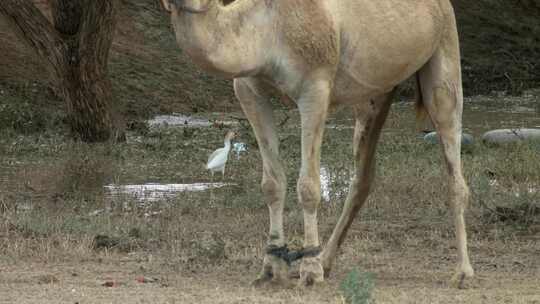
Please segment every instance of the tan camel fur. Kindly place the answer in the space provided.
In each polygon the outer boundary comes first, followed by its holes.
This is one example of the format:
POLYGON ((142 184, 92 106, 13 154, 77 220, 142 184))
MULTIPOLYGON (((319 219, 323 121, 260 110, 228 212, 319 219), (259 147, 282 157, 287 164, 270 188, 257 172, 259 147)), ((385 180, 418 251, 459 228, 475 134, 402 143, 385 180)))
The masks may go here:
POLYGON ((277 91, 287 96, 297 105, 301 119, 301 167, 297 185, 298 201, 303 208, 305 236, 299 284, 306 285, 322 281, 328 273, 349 227, 368 196, 374 175, 374 155, 381 130, 389 110, 394 89, 410 76, 416 75, 420 96, 418 103, 429 115, 439 133, 449 174, 450 198, 457 238, 458 261, 454 281, 460 286, 473 274, 468 255, 464 215, 470 192, 463 177, 460 155, 462 96, 459 44, 453 8, 447 0, 160 0, 169 13, 179 46, 200 66, 211 73, 234 79, 235 92, 257 138, 263 163, 262 188, 270 214, 269 239, 261 276, 254 282, 261 283, 272 280, 287 281, 288 269, 286 242, 283 226, 283 211, 286 187, 286 176, 279 155, 278 139, 273 119, 273 110, 269 102, 270 92, 277 91), (354 146, 355 175, 339 221, 325 247, 321 253, 317 224, 317 212, 320 201, 320 149, 329 108, 337 105, 352 107, 356 115, 354 146))

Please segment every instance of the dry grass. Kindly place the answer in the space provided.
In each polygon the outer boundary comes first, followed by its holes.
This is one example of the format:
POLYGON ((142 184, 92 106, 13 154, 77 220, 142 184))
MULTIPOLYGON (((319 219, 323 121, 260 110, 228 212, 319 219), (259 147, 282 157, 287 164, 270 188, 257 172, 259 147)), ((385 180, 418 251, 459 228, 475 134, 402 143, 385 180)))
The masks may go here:
MULTIPOLYGON (((465 171, 473 193, 472 205, 467 214, 472 260, 478 275, 468 290, 457 290, 447 285, 455 263, 454 236, 446 200, 445 178, 439 148, 422 144, 411 130, 406 129, 402 113, 393 113, 388 124, 392 131, 384 133, 378 156, 378 180, 367 206, 353 225, 330 278, 321 287, 305 290, 277 288, 254 289, 248 286, 259 270, 268 227, 267 211, 259 191, 260 160, 249 131, 240 128, 241 140, 250 144, 250 153, 240 160, 231 159, 226 180, 239 185, 207 193, 183 193, 174 198, 143 206, 129 197, 104 197, 102 185, 106 183, 136 183, 152 181, 185 183, 209 180, 202 167, 209 152, 221 142, 224 131, 217 129, 198 129, 193 132, 170 129, 151 130, 144 136, 133 134, 126 144, 92 146, 71 142, 58 134, 21 136, 10 134, 0 137, 0 188, 0 302, 11 303, 105 303, 341 303, 339 284, 350 270, 356 268, 373 273, 375 285, 374 298, 377 303, 538 303, 540 299, 540 248, 538 216, 518 206, 539 206, 539 192, 528 194, 525 185, 538 185, 540 178, 539 146, 527 145, 490 149, 477 145, 471 154, 464 154, 465 171), (94 237, 105 234, 118 242, 111 248, 95 249, 94 237), (505 211, 520 210, 517 217, 500 218, 496 208, 505 211), (139 276, 155 277, 159 282, 142 284, 136 281, 139 276), (116 281, 117 287, 100 286, 107 281, 116 281), (99 209, 107 210, 96 215, 91 213, 99 209), (148 216, 151 210, 159 214, 148 216), (497 185, 489 185, 496 178, 497 185)), ((330 201, 321 207, 320 233, 324 239, 329 236, 339 213, 350 169, 351 129, 328 129, 322 159, 333 177, 330 201)), ((285 220, 290 246, 300 246, 303 235, 302 214, 295 202, 295 181, 298 163, 299 132, 295 125, 287 124, 282 129, 283 155, 288 167, 289 190, 285 220)))
MULTIPOLYGON (((259 270, 269 220, 259 192, 260 160, 250 130, 241 128, 241 140, 248 143, 251 153, 239 161, 231 160, 226 180, 239 185, 214 191, 212 200, 209 193, 183 193, 174 198, 143 206, 129 197, 104 197, 102 184, 157 182, 189 183, 209 180, 202 167, 209 152, 221 143, 224 130, 149 130, 138 123, 126 144, 90 146, 68 140, 62 132, 64 116, 61 103, 46 87, 45 72, 31 52, 18 41, 1 20, 0 99, 0 303, 341 303, 339 284, 350 270, 357 268, 374 274, 376 303, 540 303, 540 248, 539 193, 527 191, 540 183, 540 148, 536 145, 490 149, 477 145, 471 154, 464 154, 465 171, 474 196, 467 216, 472 260, 478 275, 469 290, 456 290, 447 284, 455 262, 454 240, 439 149, 421 144, 401 113, 392 113, 380 146, 377 183, 365 209, 354 223, 330 279, 320 287, 306 290, 277 288, 255 289, 248 286, 259 270), (117 243, 111 248, 94 249, 96 235, 107 235, 117 243), (135 279, 143 275, 158 278, 158 283, 139 284, 135 279), (105 281, 116 281, 119 287, 102 287, 105 281)), ((110 63, 114 93, 128 120, 161 112, 211 110, 231 108, 232 93, 229 83, 211 78, 196 69, 178 49, 156 1, 124 1, 110 63)), ((498 9, 510 5, 498 0, 496 7, 486 0, 466 5, 457 0, 457 8, 463 12, 464 77, 470 93, 505 89, 516 92, 537 84, 538 65, 530 64, 539 50, 530 33, 538 30, 538 25, 527 29, 527 24, 536 20, 534 15, 517 18, 516 10, 498 9), (484 47, 492 47, 496 42, 504 52, 487 56, 484 47), (487 8, 498 10, 496 14, 484 14, 487 8), (486 27, 477 36, 478 23, 486 27)), ((328 238, 341 208, 350 173, 351 129, 328 130, 323 153, 333 189, 329 202, 321 207, 320 231, 323 238, 328 238)), ((295 185, 297 176, 299 137, 297 126, 288 124, 282 128, 283 155, 288 168, 288 193, 285 219, 290 246, 300 246, 303 234, 302 214, 296 203, 295 185)))

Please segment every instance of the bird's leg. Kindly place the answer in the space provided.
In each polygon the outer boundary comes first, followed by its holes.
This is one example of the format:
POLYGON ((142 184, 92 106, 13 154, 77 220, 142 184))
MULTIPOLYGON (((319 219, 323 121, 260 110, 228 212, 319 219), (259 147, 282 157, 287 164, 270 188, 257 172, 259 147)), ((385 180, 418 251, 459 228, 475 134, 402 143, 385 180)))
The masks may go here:
POLYGON ((210 193, 210 201, 213 202, 214 200, 213 192, 214 182, 214 171, 211 171, 211 176, 210 193))

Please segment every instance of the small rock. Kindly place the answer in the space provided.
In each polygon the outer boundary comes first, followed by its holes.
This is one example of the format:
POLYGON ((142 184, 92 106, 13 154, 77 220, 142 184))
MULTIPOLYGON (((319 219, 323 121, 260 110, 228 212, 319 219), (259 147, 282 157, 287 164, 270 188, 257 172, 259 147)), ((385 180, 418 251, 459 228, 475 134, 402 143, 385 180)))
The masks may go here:
POLYGON ((514 143, 528 141, 540 141, 540 129, 527 129, 524 128, 520 129, 503 129, 493 130, 485 133, 482 137, 482 141, 487 144, 493 144, 493 145, 514 143))
POLYGON ((91 217, 100 215, 100 214, 105 212, 105 209, 100 209, 93 211, 88 214, 88 216, 90 216, 91 217))
POLYGON ((114 281, 110 280, 112 281, 107 281, 101 284, 101 286, 108 287, 118 287, 121 285, 118 282, 114 281))
POLYGON ((134 238, 141 238, 142 234, 141 230, 138 228, 134 227, 130 229, 128 233, 128 236, 134 238))
POLYGON ((160 280, 157 278, 149 277, 139 276, 141 277, 137 277, 136 280, 139 283, 156 283, 160 280))
POLYGON ((151 212, 146 212, 144 213, 144 217, 147 217, 145 218, 156 216, 162 214, 162 211, 149 211, 151 212))
POLYGON ((40 275, 36 277, 37 282, 40 284, 47 284, 58 283, 59 281, 59 279, 53 275, 49 274, 45 274, 47 275, 40 275))
POLYGON ((96 235, 93 242, 93 248, 95 249, 108 248, 112 248, 117 246, 120 244, 120 240, 117 238, 113 238, 106 235, 96 235))

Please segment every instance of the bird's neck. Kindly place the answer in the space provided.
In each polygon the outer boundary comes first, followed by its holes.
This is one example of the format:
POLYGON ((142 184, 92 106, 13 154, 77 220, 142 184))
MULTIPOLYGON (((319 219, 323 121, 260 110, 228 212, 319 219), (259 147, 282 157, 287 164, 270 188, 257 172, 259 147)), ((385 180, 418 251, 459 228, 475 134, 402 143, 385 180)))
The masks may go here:
POLYGON ((231 145, 231 139, 225 139, 224 143, 224 147, 227 149, 230 149, 231 145))

